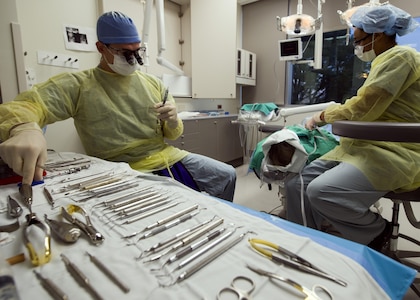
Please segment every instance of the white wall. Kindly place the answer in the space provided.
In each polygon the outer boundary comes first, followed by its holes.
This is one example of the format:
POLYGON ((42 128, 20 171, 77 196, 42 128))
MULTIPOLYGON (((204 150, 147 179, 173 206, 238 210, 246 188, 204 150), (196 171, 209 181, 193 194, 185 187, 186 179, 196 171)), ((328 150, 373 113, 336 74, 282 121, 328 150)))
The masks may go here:
POLYGON ((17 22, 17 11, 15 1, 1 1, 0 6, 0 35, 2 43, 2 49, 0 53, 0 89, 3 102, 9 101, 15 97, 18 92, 17 76, 15 67, 13 47, 12 46, 13 40, 11 30, 11 22, 17 22))

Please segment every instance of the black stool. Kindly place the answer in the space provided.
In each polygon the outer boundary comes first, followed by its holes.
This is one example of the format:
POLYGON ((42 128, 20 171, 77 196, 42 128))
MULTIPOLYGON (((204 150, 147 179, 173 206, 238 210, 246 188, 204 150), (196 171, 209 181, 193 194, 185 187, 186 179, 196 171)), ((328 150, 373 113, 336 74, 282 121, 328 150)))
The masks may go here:
MULTIPOLYGON (((403 142, 420 143, 420 123, 400 123, 378 122, 335 121, 332 125, 332 129, 333 133, 342 136, 358 139, 381 141, 403 142)), ((383 253, 399 262, 412 268, 420 272, 420 264, 407 260, 410 258, 420 257, 420 251, 410 251, 398 249, 398 239, 401 238, 407 240, 415 245, 420 246, 419 240, 399 232, 399 215, 401 204, 402 204, 407 217, 411 225, 420 230, 420 221, 415 218, 411 202, 420 202, 420 188, 410 192, 399 193, 389 192, 383 197, 391 200, 393 204, 392 220, 391 221, 393 230, 391 240, 384 250, 383 253)), ((412 290, 420 297, 420 278, 416 277, 411 286, 412 290)))

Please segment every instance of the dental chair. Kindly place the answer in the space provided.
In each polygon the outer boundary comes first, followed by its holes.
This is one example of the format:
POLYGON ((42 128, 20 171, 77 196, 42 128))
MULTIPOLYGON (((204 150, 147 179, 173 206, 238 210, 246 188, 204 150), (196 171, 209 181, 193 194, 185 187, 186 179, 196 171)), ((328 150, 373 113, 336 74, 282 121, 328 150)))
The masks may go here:
MULTIPOLYGON (((369 140, 382 141, 401 142, 420 143, 420 123, 400 123, 378 122, 340 121, 335 121, 332 126, 332 132, 337 135, 351 138, 369 140)), ((382 252, 386 255, 420 272, 420 262, 414 262, 414 258, 420 258, 420 251, 412 251, 402 250, 398 248, 398 243, 399 239, 404 239, 420 247, 420 240, 399 232, 399 217, 401 204, 411 225, 420 230, 420 221, 416 219, 413 211, 412 202, 420 202, 420 188, 410 192, 399 193, 389 192, 383 198, 390 199, 393 203, 391 224, 393 229, 391 238, 389 243, 382 252)), ((411 286, 412 290, 420 297, 420 279, 418 276, 413 282, 411 286)), ((412 235, 420 237, 420 231, 416 232, 412 235)))

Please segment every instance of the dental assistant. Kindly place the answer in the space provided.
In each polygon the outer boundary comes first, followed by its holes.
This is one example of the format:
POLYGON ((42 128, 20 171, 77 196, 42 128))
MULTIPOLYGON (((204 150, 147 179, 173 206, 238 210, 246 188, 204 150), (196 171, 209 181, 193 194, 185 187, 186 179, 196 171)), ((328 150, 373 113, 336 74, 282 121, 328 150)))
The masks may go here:
MULTIPOLYGON (((305 167, 302 172, 304 191, 304 214, 302 213, 300 188, 302 184, 298 175, 286 183, 287 211, 287 220, 303 224, 302 215, 306 215, 306 219, 308 226, 321 230, 323 222, 327 222, 344 238, 367 245, 380 251, 390 238, 391 228, 388 221, 368 208, 390 191, 411 191, 420 187, 420 144, 410 143, 382 142, 360 140, 341 137, 340 145, 305 167)), ((413 48, 406 46, 398 46, 396 42, 396 34, 401 36, 413 31, 418 25, 408 13, 390 4, 360 7, 350 19, 354 27, 354 37, 355 55, 363 61, 372 61, 371 68, 368 78, 354 97, 346 100, 344 104, 335 104, 316 114, 308 120, 305 126, 309 129, 339 120, 401 122, 420 122, 420 54, 413 48)))
POLYGON ((87 154, 105 160, 117 162, 127 162, 133 169, 145 172, 153 172, 159 175, 170 176, 195 189, 229 201, 233 201, 236 179, 235 169, 229 165, 207 157, 178 149, 165 143, 164 138, 176 140, 183 133, 183 122, 178 117, 174 100, 160 80, 154 76, 140 71, 141 57, 141 41, 133 21, 127 15, 114 11, 103 14, 97 21, 97 49, 101 55, 100 64, 95 68, 79 72, 65 73, 55 76, 45 82, 35 85, 32 89, 18 95, 13 101, 0 105, 0 156, 15 172, 23 176, 23 183, 31 183, 33 179, 38 180, 42 179, 42 171, 38 166, 44 165, 47 157, 47 144, 40 128, 58 121, 73 118, 76 129, 87 154))

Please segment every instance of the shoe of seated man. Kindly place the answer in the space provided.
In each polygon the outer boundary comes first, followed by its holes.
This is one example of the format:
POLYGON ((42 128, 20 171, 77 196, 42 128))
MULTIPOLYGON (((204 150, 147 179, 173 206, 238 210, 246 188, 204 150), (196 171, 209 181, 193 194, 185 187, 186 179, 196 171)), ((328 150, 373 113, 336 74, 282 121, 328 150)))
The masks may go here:
POLYGON ((373 240, 367 246, 379 252, 382 252, 389 242, 391 238, 392 232, 392 225, 390 222, 386 221, 386 225, 384 230, 373 240))

